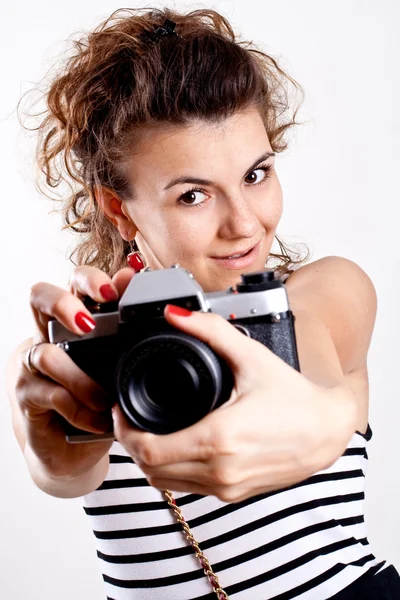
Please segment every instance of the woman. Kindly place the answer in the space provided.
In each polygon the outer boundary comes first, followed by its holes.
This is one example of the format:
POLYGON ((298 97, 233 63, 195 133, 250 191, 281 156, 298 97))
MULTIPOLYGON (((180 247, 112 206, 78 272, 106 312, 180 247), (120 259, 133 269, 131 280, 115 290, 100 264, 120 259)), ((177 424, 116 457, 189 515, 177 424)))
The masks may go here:
POLYGON ((274 155, 287 147, 283 137, 296 120, 281 118, 288 110, 287 82, 301 88, 267 55, 237 40, 228 22, 214 10, 195 11, 188 14, 147 9, 118 12, 76 45, 75 52, 47 91, 48 113, 40 125, 39 164, 51 188, 72 177, 74 187, 63 208, 67 225, 86 235, 77 250, 77 267, 72 276, 70 293, 45 282, 32 287, 31 303, 37 326, 36 335, 19 346, 10 364, 10 394, 15 432, 35 483, 47 493, 62 497, 84 496, 84 506, 94 529, 108 598, 175 599, 235 598, 246 599, 386 599, 399 597, 400 579, 394 567, 374 557, 368 544, 363 517, 365 445, 372 435, 368 423, 368 379, 366 362, 376 314, 376 294, 371 280, 354 262, 330 256, 306 265, 292 260, 282 244, 282 256, 270 253, 282 211, 282 192, 274 165, 274 155), (263 270, 271 257, 281 259, 275 273, 285 281, 295 326, 301 373, 297 372, 262 345, 246 337, 221 317, 168 306, 164 316, 172 325, 210 344, 230 365, 236 382, 229 402, 189 428, 162 437, 129 426, 117 405, 111 411, 116 440, 68 445, 58 417, 81 429, 100 434, 109 430, 111 416, 106 392, 76 366, 62 349, 48 343, 47 322, 53 317, 78 336, 92 331, 96 325, 82 297, 87 296, 99 303, 118 299, 137 270, 165 268, 176 262, 192 272, 206 293, 237 285, 241 274, 263 270))

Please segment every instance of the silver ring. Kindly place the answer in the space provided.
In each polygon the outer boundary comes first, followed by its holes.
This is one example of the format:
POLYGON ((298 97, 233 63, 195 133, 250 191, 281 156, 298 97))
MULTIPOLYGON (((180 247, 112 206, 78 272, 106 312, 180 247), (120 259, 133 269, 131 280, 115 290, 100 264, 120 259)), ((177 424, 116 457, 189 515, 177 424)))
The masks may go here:
POLYGON ((34 349, 38 346, 42 344, 47 343, 43 341, 34 344, 30 347, 27 353, 26 360, 26 366, 30 373, 35 376, 39 375, 43 375, 32 363, 32 354, 34 349))

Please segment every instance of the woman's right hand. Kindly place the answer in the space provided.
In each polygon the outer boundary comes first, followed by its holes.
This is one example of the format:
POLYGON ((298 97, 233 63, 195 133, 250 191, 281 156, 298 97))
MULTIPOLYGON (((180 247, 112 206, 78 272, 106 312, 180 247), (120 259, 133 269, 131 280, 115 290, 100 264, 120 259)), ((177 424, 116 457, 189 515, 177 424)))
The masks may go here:
POLYGON ((82 266, 74 270, 71 281, 71 292, 47 283, 37 283, 31 289, 31 305, 36 325, 36 332, 33 339, 33 344, 41 343, 31 351, 30 362, 33 372, 28 368, 28 350, 20 351, 15 388, 15 409, 18 413, 18 421, 22 421, 24 440, 23 450, 28 464, 40 465, 41 472, 51 479, 76 479, 92 470, 106 454, 112 444, 111 440, 69 445, 65 438, 65 433, 59 421, 59 414, 75 427, 95 433, 103 433, 109 430, 112 423, 110 402, 103 388, 84 373, 62 349, 48 342, 48 321, 54 318, 72 332, 81 335, 90 330, 92 317, 82 300, 84 296, 90 296, 94 301, 102 303, 120 297, 135 272, 129 268, 122 269, 111 279, 102 271, 94 267, 82 266))

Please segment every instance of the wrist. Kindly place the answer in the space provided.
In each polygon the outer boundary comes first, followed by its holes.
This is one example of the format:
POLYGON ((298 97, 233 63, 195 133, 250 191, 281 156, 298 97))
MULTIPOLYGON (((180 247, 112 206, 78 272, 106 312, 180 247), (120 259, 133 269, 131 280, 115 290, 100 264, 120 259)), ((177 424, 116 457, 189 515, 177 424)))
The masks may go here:
POLYGON ((80 497, 95 490, 105 479, 109 466, 109 459, 107 453, 95 464, 86 471, 78 474, 69 472, 57 473, 52 472, 39 458, 34 452, 27 442, 24 449, 24 456, 32 479, 36 486, 44 492, 50 495, 61 498, 73 498, 80 497))

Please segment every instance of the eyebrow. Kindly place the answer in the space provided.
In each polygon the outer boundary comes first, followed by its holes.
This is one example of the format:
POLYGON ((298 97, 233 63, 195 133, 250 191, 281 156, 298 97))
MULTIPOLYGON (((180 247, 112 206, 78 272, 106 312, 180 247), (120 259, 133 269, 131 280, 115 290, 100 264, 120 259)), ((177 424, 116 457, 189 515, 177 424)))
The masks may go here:
MULTIPOLYGON (((201 185, 215 185, 215 183, 210 180, 200 178, 196 178, 188 176, 183 176, 172 179, 164 188, 164 191, 169 189, 174 186, 180 184, 189 183, 201 185)), ((245 174, 250 173, 260 163, 275 155, 275 153, 268 151, 258 158, 250 167, 245 174)))

